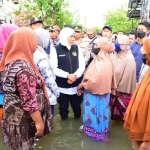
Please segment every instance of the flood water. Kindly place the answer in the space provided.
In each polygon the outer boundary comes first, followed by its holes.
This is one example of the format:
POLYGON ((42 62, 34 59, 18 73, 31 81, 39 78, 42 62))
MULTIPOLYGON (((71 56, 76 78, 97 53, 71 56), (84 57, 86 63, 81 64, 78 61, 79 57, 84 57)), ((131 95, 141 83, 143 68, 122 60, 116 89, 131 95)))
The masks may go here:
MULTIPOLYGON (((78 129, 82 124, 82 118, 80 119, 74 119, 72 110, 70 109, 69 118, 66 120, 61 120, 61 119, 58 113, 58 106, 55 107, 54 127, 53 131, 47 136, 37 141, 34 150, 130 150, 131 148, 130 142, 128 139, 128 134, 123 128, 123 123, 119 121, 110 121, 110 130, 108 136, 110 140, 106 143, 101 141, 94 141, 90 138, 83 134, 82 130, 78 129)), ((6 146, 3 143, 2 136, 0 136, 0 150, 7 150, 6 146)))

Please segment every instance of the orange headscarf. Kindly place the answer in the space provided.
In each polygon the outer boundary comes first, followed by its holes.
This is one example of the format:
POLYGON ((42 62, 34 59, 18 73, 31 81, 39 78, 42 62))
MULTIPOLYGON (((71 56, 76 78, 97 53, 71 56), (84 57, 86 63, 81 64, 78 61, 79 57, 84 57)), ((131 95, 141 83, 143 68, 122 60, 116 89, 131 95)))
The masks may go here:
MULTIPOLYGON (((29 28, 25 27, 21 27, 13 32, 12 33, 9 37, 6 43, 3 53, 2 58, 0 62, 0 71, 2 71, 4 70, 6 65, 15 60, 20 59, 27 61, 33 68, 35 72, 41 79, 43 82, 43 79, 38 70, 34 62, 33 58, 33 54, 37 47, 38 41, 37 37, 34 31, 29 28)), ((43 84, 44 92, 46 97, 48 97, 47 94, 44 83, 43 84)))
POLYGON ((109 53, 113 52, 115 48, 112 42, 108 42, 108 39, 105 37, 101 37, 103 38, 99 38, 96 42, 96 47, 99 48, 97 47, 101 48, 100 52, 98 53, 96 57, 91 63, 87 69, 83 78, 82 84, 85 89, 93 94, 97 94, 101 95, 112 92, 111 91, 111 89, 115 89, 116 87, 116 83, 114 69, 109 53))
MULTIPOLYGON (((124 125, 125 131, 126 129, 129 133, 129 138, 130 140, 143 141, 150 141, 150 68, 136 89, 133 95, 126 112, 124 119, 125 120, 124 125)), ((150 54, 150 37, 146 38, 145 38, 143 42, 143 47, 145 51, 146 54, 150 54)), ((150 67, 150 55, 147 60, 147 63, 150 67)))

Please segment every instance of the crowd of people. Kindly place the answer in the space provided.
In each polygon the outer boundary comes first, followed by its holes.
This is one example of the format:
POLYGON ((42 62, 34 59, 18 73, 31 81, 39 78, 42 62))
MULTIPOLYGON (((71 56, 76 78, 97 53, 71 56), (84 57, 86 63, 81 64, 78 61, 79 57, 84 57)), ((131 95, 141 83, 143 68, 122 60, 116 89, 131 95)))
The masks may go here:
POLYGON ((150 150, 150 107, 149 103, 150 97, 150 81, 149 76, 150 72, 149 68, 150 64, 150 37, 148 37, 150 32, 150 23, 146 22, 140 22, 136 29, 126 34, 122 31, 114 34, 112 26, 106 25, 100 31, 96 32, 95 27, 88 27, 83 31, 82 26, 76 25, 77 26, 65 25, 62 30, 58 25, 53 26, 49 25, 43 27, 43 21, 39 18, 33 17, 30 21, 30 27, 18 27, 14 25, 5 23, 0 26, 0 116, 2 128, 2 133, 4 141, 9 150, 33 150, 35 139, 45 136, 51 132, 53 128, 53 122, 55 106, 58 102, 60 118, 64 120, 68 118, 69 110, 69 104, 71 105, 75 119, 83 117, 83 124, 80 128, 82 129, 84 134, 90 137, 94 140, 98 140, 106 142, 109 140, 108 135, 110 124, 110 119, 115 120, 120 120, 124 128, 129 134, 132 146, 132 150, 150 150))

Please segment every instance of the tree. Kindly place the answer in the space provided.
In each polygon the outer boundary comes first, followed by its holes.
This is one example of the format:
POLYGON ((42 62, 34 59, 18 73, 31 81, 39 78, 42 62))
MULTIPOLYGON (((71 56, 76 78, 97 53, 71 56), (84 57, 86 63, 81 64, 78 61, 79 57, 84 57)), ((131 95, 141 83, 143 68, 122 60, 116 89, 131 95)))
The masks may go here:
POLYGON ((108 25, 112 26, 113 30, 113 32, 124 31, 126 33, 130 32, 132 30, 136 29, 136 28, 138 25, 140 18, 134 19, 130 19, 127 17, 127 13, 128 11, 126 6, 124 5, 120 6, 118 9, 114 10, 109 10, 104 16, 105 20, 105 24, 108 25))
POLYGON ((15 14, 20 14, 20 12, 26 12, 27 14, 26 18, 31 18, 33 16, 41 16, 41 17, 44 21, 45 24, 54 25, 60 25, 58 26, 63 27, 64 24, 70 24, 70 25, 74 24, 73 19, 73 14, 71 13, 66 9, 69 5, 69 3, 67 1, 63 0, 31 0, 25 1, 27 0, 21 0, 19 3, 19 8, 16 12, 15 10, 15 14), (29 14, 28 12, 33 12, 29 14))

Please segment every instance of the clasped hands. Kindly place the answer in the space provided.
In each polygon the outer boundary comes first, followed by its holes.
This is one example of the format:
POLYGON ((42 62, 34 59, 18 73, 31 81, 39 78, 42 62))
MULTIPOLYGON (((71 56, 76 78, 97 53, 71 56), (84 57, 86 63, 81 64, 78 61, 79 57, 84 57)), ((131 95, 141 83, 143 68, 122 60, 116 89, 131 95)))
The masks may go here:
POLYGON ((74 74, 69 74, 67 75, 68 81, 67 79, 68 84, 72 84, 77 80, 77 76, 74 74))

